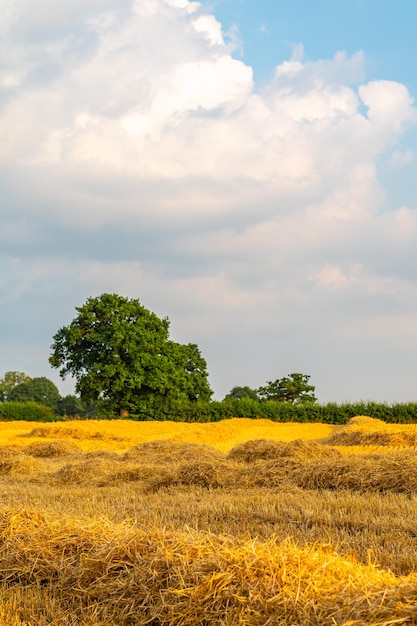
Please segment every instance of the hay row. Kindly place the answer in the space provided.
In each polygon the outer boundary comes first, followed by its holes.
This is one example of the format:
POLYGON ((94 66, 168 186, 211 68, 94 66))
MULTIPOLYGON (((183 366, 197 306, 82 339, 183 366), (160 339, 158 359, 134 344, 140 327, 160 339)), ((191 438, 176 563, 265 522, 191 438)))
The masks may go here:
POLYGON ((417 455, 399 453, 371 458, 352 457, 323 461, 312 461, 301 463, 289 458, 286 462, 280 461, 258 461, 245 467, 236 463, 191 462, 180 464, 172 468, 157 471, 145 483, 145 487, 151 492, 165 487, 183 485, 196 485, 208 488, 227 487, 231 488, 244 487, 282 488, 297 487, 304 489, 319 489, 406 493, 411 494, 417 493, 417 455))
POLYGON ((36 513, 9 511, 0 515, 0 567, 4 586, 21 590, 22 605, 16 612, 31 612, 31 623, 39 624, 37 612, 45 611, 45 603, 39 608, 31 597, 32 607, 25 606, 25 589, 42 589, 44 595, 54 599, 54 610, 61 613, 61 625, 65 615, 84 623, 84 612, 100 622, 115 626, 130 626, 143 624, 189 626, 197 624, 304 625, 365 624, 414 623, 417 607, 417 576, 398 577, 371 564, 363 566, 352 559, 341 558, 330 548, 315 546, 299 548, 291 540, 281 543, 272 538, 265 542, 237 540, 194 532, 165 532, 160 529, 141 531, 125 524, 117 525, 102 521, 86 526, 36 513))
POLYGON ((195 460, 213 460, 222 459, 223 455, 215 448, 204 444, 199 444, 182 441, 174 441, 173 440, 156 440, 138 444, 125 453, 124 458, 130 461, 143 462, 147 462, 151 461, 154 463, 172 464, 180 461, 195 460))
POLYGON ((110 451, 83 453, 71 442, 39 442, 31 444, 25 448, 0 448, 0 479, 27 480, 64 486, 81 485, 105 486, 136 481, 146 492, 155 492, 162 488, 181 486, 197 486, 209 489, 250 487, 279 488, 292 486, 307 489, 320 489, 391 492, 417 494, 417 452, 410 450, 391 452, 379 455, 357 456, 342 456, 338 451, 323 445, 300 441, 287 444, 264 441, 248 442, 235 447, 226 458, 216 450, 207 446, 182 442, 163 441, 146 443, 136 446, 122 457, 110 451))
POLYGON ((334 448, 311 441, 296 440, 292 442, 288 443, 277 441, 260 439, 262 440, 249 440, 234 447, 227 456, 228 459, 247 463, 251 463, 260 460, 274 460, 290 458, 301 461, 312 459, 337 459, 342 456, 340 452, 334 448))
POLYGON ((342 431, 333 435, 328 441, 329 445, 342 446, 384 446, 394 448, 415 448, 417 445, 417 434, 410 432, 362 432, 358 430, 356 431, 342 431))
POLYGON ((380 420, 364 416, 358 416, 351 419, 343 429, 333 434, 327 441, 328 445, 343 446, 384 446, 394 448, 415 448, 417 445, 417 433, 414 426, 413 429, 398 425, 388 424, 380 420))
POLYGON ((107 441, 124 441, 125 438, 100 431, 92 432, 87 429, 83 429, 75 427, 35 427, 29 432, 21 436, 26 437, 54 439, 98 440, 107 441))

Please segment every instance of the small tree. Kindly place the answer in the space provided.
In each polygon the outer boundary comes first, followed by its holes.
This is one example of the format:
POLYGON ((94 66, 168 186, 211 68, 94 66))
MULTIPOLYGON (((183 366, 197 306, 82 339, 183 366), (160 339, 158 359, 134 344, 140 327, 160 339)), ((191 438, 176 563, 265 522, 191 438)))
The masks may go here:
POLYGON ((33 401, 44 405, 54 409, 61 396, 57 387, 52 381, 45 377, 35 377, 27 382, 23 382, 15 386, 11 391, 8 398, 10 401, 23 402, 33 401))
POLYGON ((103 294, 95 298, 89 298, 83 306, 76 307, 77 315, 69 325, 61 328, 55 335, 49 362, 54 367, 60 368, 60 375, 64 378, 69 374, 75 377, 77 392, 87 404, 102 399, 110 401, 121 416, 137 411, 143 412, 143 407, 149 407, 149 411, 157 411, 158 404, 168 397, 181 396, 191 401, 212 395, 207 380, 206 364, 194 343, 186 346, 169 341, 169 322, 167 318, 162 319, 142 306, 138 300, 125 298, 115 294, 103 294))
POLYGON ((74 417, 75 416, 82 416, 85 411, 85 407, 81 399, 75 395, 70 394, 63 397, 58 400, 56 407, 56 412, 58 415, 65 416, 65 415, 74 417))
POLYGON ((31 379, 29 376, 22 372, 16 371, 8 371, 0 381, 0 401, 7 401, 11 392, 13 388, 22 383, 28 383, 31 379))
POLYGON ((288 376, 274 381, 268 381, 266 386, 258 388, 258 393, 262 400, 271 400, 281 402, 297 403, 314 402, 317 400, 315 393, 315 386, 309 384, 310 376, 299 373, 293 373, 288 376))
POLYGON ((259 400, 258 392, 248 386, 236 386, 225 396, 224 400, 232 399, 239 400, 244 399, 259 400))

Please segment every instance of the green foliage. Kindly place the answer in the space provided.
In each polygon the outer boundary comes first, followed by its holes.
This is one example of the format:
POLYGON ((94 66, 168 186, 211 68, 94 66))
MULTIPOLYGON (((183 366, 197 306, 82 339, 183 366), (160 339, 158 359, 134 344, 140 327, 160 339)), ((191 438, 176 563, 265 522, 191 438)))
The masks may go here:
MULTIPOLYGON (((139 420, 168 420, 188 422, 215 422, 233 417, 257 419, 261 418, 279 422, 296 422, 301 423, 318 422, 343 425, 356 415, 365 415, 393 423, 417 423, 417 403, 410 403, 389 405, 381 403, 367 402, 348 403, 338 404, 334 403, 320 404, 316 402, 290 403, 271 400, 263 401, 258 401, 247 398, 216 401, 199 400, 192 402, 183 398, 175 399, 167 396, 164 403, 158 403, 156 399, 148 399, 148 403, 138 404, 139 411, 129 416, 129 418, 139 420)), ((94 419, 114 417, 111 413, 110 404, 103 402, 98 405, 97 412, 90 415, 94 419)))
POLYGON ((8 371, 0 381, 0 401, 4 402, 8 400, 11 392, 16 386, 20 384, 29 382, 32 379, 23 372, 15 371, 8 371))
POLYGON ((67 395, 58 400, 55 410, 58 415, 63 416, 67 416, 71 417, 78 416, 82 416, 85 414, 86 408, 84 404, 80 398, 75 395, 67 395))
POLYGON ((225 400, 233 399, 238 400, 248 399, 256 401, 259 400, 258 392, 248 386, 236 386, 225 396, 225 400))
POLYGON ((43 422, 54 421, 54 416, 51 408, 32 401, 22 402, 16 402, 8 401, 0 404, 0 420, 5 421, 23 420, 28 421, 38 421, 43 422))
MULTIPOLYGON (((344 403, 339 405, 335 403, 319 404, 315 402, 291 403, 272 400, 256 401, 249 398, 236 399, 228 398, 221 401, 217 401, 189 403, 172 403, 165 411, 161 411, 155 419, 191 422, 213 422, 229 418, 269 419, 278 422, 296 422, 300 423, 317 422, 342 425, 347 423, 351 418, 360 415, 367 415, 387 422, 398 423, 417 423, 417 403, 397 404, 392 405, 370 402, 344 403)), ((143 415, 135 415, 135 419, 149 419, 143 415)))
POLYGON ((308 403, 315 402, 316 398, 314 394, 315 386, 309 384, 310 376, 299 373, 293 373, 288 376, 274 381, 268 381, 266 386, 258 388, 258 393, 261 399, 266 400, 270 400, 278 402, 297 403, 308 403))
POLYGON ((64 378, 69 374, 76 378, 76 390, 84 401, 88 403, 104 400, 110 402, 114 411, 124 415, 130 413, 154 418, 160 411, 164 415, 166 405, 174 401, 195 402, 201 399, 209 399, 211 395, 205 362, 195 344, 182 345, 169 340, 169 322, 167 318, 162 319, 142 306, 138 300, 124 298, 115 294, 103 294, 95 298, 89 298, 83 306, 75 308, 78 313, 69 326, 62 327, 55 335, 49 362, 53 367, 60 368, 60 375, 64 378))
POLYGON ((208 374, 206 368, 206 361, 202 358, 197 344, 188 344, 184 345, 168 340, 163 348, 163 355, 169 365, 169 373, 167 379, 167 386, 169 393, 164 395, 164 400, 168 399, 168 401, 179 400, 194 402, 201 400, 209 400, 212 394, 211 390, 208 383, 208 374))
POLYGON ((32 401, 49 407, 53 409, 55 408, 60 398, 60 394, 58 389, 52 381, 45 377, 36 377, 26 382, 22 382, 13 387, 13 388, 8 395, 8 400, 15 402, 27 402, 32 401))

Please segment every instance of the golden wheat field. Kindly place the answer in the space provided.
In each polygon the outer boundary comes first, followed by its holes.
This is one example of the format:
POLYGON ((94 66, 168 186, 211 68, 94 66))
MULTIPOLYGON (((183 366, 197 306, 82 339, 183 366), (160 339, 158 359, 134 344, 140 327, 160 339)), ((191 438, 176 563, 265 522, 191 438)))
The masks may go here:
POLYGON ((417 426, 389 425, 367 417, 357 417, 344 427, 319 424, 279 424, 264 420, 231 419, 216 423, 192 424, 168 422, 76 421, 48 424, 21 422, 0 422, 0 625, 15 626, 257 625, 312 626, 417 624, 417 426))

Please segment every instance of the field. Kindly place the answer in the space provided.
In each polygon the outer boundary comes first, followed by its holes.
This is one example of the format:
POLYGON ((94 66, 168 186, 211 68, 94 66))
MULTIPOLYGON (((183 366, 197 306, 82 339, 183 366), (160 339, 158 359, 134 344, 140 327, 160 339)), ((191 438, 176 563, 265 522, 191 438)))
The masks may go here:
POLYGON ((233 419, 215 423, 187 424, 168 422, 76 421, 53 424, 0 422, 0 624, 6 626, 34 626, 237 625, 366 625, 417 624, 417 425, 390 425, 365 417, 356 417, 345 427, 320 424, 280 424, 262 420, 233 419))

